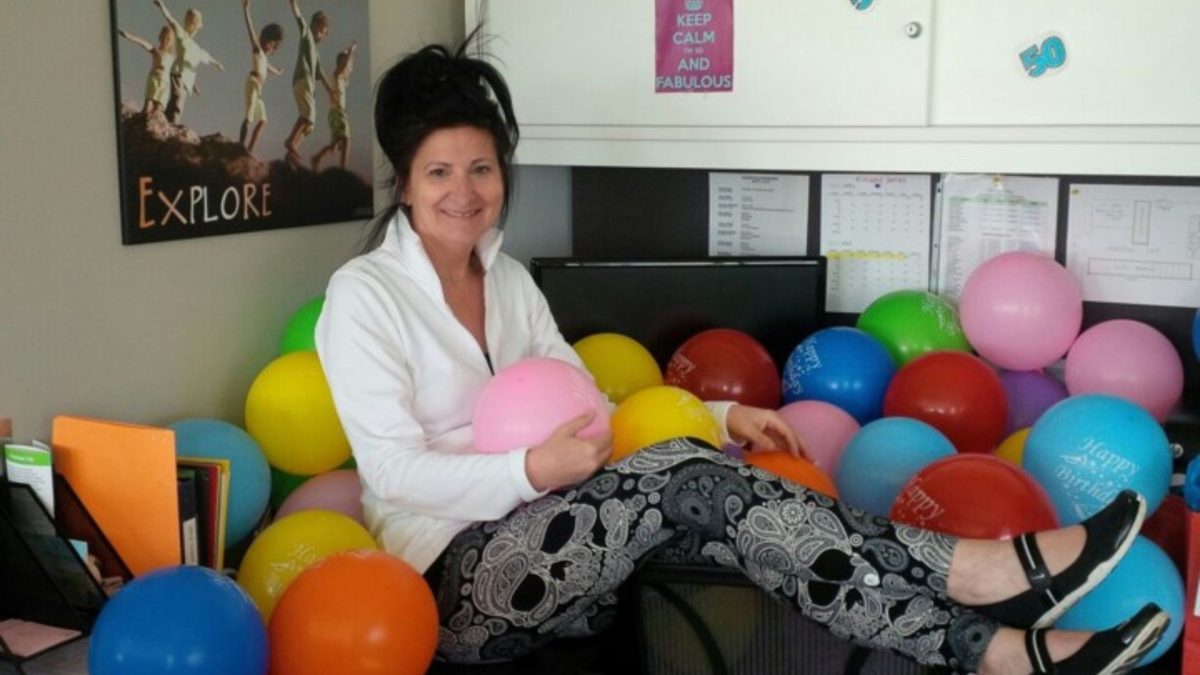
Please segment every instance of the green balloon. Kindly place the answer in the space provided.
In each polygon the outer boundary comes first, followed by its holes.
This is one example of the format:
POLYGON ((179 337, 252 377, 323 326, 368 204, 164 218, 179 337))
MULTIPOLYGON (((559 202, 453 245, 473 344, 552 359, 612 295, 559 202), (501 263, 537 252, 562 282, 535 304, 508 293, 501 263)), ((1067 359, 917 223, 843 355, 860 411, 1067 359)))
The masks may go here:
POLYGON ((292 315, 288 322, 281 341, 280 354, 285 354, 297 351, 315 351, 315 326, 323 308, 324 300, 322 295, 307 302, 292 315))
POLYGON ((932 351, 948 350, 970 352, 971 348, 961 328, 956 310, 948 301, 934 294, 922 291, 903 290, 885 294, 874 301, 859 317, 856 326, 882 342, 898 366, 902 366, 916 358, 932 351))
POLYGON ((297 475, 284 472, 271 466, 271 491, 269 500, 271 511, 277 511, 289 495, 302 484, 312 477, 307 475, 297 475))

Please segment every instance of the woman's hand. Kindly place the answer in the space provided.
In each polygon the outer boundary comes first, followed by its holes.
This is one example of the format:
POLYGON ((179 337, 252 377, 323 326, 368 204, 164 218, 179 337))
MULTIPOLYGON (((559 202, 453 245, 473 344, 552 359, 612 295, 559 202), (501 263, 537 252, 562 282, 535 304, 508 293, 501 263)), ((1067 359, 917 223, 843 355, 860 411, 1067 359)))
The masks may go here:
POLYGON ((726 418, 726 424, 731 438, 740 443, 749 442, 751 451, 764 450, 785 450, 797 458, 808 459, 808 454, 802 443, 794 431, 775 411, 738 404, 729 408, 726 418))
POLYGON ((525 465, 526 473, 531 485, 538 490, 554 490, 581 482, 595 473, 610 457, 612 450, 612 438, 610 432, 599 438, 581 438, 575 435, 591 423, 597 412, 591 411, 570 420, 558 427, 546 441, 539 445, 531 447, 526 454, 525 465))

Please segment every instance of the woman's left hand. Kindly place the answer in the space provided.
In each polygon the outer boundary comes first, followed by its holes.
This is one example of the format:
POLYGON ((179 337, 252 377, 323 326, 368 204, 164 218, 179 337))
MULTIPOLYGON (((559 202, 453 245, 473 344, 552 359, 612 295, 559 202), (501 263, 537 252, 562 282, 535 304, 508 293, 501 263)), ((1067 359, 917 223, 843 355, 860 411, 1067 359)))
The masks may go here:
POLYGON ((726 424, 731 438, 740 443, 749 442, 749 450, 756 451, 785 450, 797 458, 808 459, 808 455, 802 443, 794 431, 776 412, 772 410, 737 404, 730 407, 727 413, 726 424))

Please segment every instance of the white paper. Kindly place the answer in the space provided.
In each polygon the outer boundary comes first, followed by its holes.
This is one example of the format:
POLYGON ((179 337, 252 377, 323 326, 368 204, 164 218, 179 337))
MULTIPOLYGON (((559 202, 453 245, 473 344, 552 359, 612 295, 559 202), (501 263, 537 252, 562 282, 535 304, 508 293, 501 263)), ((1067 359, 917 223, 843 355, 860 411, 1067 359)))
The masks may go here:
POLYGON ((828 257, 827 310, 831 312, 860 312, 881 295, 897 290, 928 290, 930 279, 931 190, 929 174, 824 174, 822 180, 820 239, 822 254, 828 257))
POLYGON ((941 184, 935 229, 939 233, 936 243, 936 292, 950 299, 957 299, 968 277, 984 261, 1002 253, 1019 250, 1055 255, 1057 215, 1058 178, 969 174, 945 174, 941 184))
POLYGON ((1076 184, 1071 187, 1068 209, 1067 264, 1081 284, 1084 300, 1093 301, 1164 306, 1197 307, 1200 302, 1200 187, 1132 185, 1076 184))
POLYGON ((809 179, 806 175, 724 173, 709 173, 709 256, 807 255, 809 179))

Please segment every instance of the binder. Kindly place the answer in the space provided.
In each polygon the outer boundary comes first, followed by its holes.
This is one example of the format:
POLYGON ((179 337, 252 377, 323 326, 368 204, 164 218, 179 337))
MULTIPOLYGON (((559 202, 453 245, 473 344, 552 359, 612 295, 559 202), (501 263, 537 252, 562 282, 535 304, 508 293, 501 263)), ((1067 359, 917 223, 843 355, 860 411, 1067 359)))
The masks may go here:
POLYGON ((77 492, 83 503, 135 575, 181 563, 178 498, 173 430, 168 429, 72 416, 58 416, 53 421, 52 442, 58 469, 77 492))
POLYGON ((197 492, 195 471, 190 469, 178 469, 177 474, 177 485, 179 509, 179 521, 182 563, 186 565, 200 565, 200 544, 198 530, 197 492))
POLYGON ((200 564, 221 571, 224 566, 224 546, 227 515, 231 460, 224 458, 179 457, 177 463, 179 467, 192 470, 196 477, 199 539, 201 543, 200 564))

